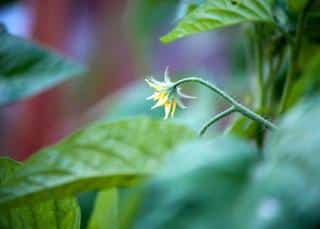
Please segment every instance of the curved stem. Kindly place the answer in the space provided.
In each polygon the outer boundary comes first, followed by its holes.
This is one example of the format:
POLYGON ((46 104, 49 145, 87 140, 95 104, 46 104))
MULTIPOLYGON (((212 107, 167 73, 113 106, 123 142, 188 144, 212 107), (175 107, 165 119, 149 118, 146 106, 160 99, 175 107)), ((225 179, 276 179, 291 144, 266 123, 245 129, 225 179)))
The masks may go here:
POLYGON ((257 122, 270 129, 277 129, 277 127, 269 121, 265 119, 261 116, 252 111, 238 102, 225 92, 213 84, 200 78, 194 77, 189 77, 180 80, 176 82, 171 86, 173 87, 177 87, 182 84, 190 82, 193 82, 198 83, 208 88, 216 93, 226 100, 226 102, 227 102, 233 106, 235 110, 241 113, 247 117, 257 122))
POLYGON ((215 116, 205 124, 203 126, 200 131, 199 135, 202 136, 207 130, 211 125, 223 118, 236 111, 235 107, 233 106, 215 116))

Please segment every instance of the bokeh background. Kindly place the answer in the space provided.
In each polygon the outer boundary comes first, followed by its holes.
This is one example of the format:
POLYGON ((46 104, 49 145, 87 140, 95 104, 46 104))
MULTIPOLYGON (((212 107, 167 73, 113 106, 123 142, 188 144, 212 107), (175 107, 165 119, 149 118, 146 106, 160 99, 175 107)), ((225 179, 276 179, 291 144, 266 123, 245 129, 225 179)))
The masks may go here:
MULTIPOLYGON (((173 0, 36 0, 5 1, 1 0, 0 5, 0 20, 11 33, 30 39, 87 66, 89 73, 81 77, 77 77, 38 95, 10 105, 0 111, 0 155, 8 155, 18 160, 24 160, 41 148, 54 143, 79 128, 99 119, 115 119, 137 115, 152 115, 160 118, 163 114, 162 110, 150 111, 151 103, 144 99, 152 92, 143 81, 146 76, 153 75, 160 80, 167 65, 174 80, 184 76, 199 76, 212 80, 217 84, 232 92, 234 96, 245 98, 246 94, 250 89, 250 70, 246 69, 246 53, 243 36, 236 28, 232 28, 200 34, 165 45, 160 42, 159 38, 170 30, 186 11, 183 1, 173 0)), ((185 88, 200 98, 189 104, 189 109, 177 112, 177 121, 184 122, 196 129, 218 109, 224 108, 218 98, 196 88, 185 88)))

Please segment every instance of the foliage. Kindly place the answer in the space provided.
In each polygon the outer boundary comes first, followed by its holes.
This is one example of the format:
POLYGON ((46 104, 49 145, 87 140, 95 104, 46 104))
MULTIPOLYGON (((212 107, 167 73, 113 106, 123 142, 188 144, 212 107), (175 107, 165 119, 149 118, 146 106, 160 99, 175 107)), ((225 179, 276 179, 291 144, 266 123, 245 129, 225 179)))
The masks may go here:
POLYGON ((138 179, 143 177, 157 170, 161 162, 169 151, 182 142, 194 138, 194 133, 186 128, 182 126, 170 123, 164 123, 147 118, 135 118, 130 120, 125 120, 112 123, 100 123, 79 131, 75 133, 58 144, 40 151, 27 160, 0 189, 0 206, 18 206, 24 203, 33 203, 42 201, 49 198, 60 198, 74 194, 82 191, 99 188, 105 188, 117 186, 127 186, 136 183, 138 179))
MULTIPOLYGON (((58 229, 59 228, 74 229, 79 228, 80 222, 80 210, 78 205, 74 197, 66 198, 58 200, 50 199, 38 204, 23 204, 19 207, 10 209, 2 208, 0 210, 0 227, 4 229, 17 228, 17 229, 32 228, 37 228, 46 225, 46 228, 58 229)), ((7 181, 15 172, 22 165, 8 158, 0 158, 0 183, 1 185, 7 181)))
POLYGON ((47 50, 21 38, 19 38, 9 34, 3 29, 0 33, 0 38, 1 42, 0 47, 0 98, 0 106, 6 105, 12 102, 28 97, 54 86, 74 76, 82 74, 85 71, 83 67, 57 55, 47 50))
POLYGON ((145 196, 137 223, 135 228, 209 228, 213 227, 226 228, 252 228, 311 228, 319 225, 319 215, 316 210, 320 203, 319 187, 317 179, 319 172, 319 158, 313 153, 319 150, 320 135, 318 131, 311 131, 311 125, 319 125, 319 108, 313 106, 320 101, 316 100, 300 106, 289 114, 281 123, 279 131, 272 133, 266 145, 265 153, 266 157, 264 161, 258 162, 257 152, 249 145, 239 140, 226 137, 209 140, 200 140, 194 143, 186 145, 176 151, 176 153, 164 167, 162 173, 147 184, 144 192, 145 196), (305 140, 301 140, 302 135, 305 140))

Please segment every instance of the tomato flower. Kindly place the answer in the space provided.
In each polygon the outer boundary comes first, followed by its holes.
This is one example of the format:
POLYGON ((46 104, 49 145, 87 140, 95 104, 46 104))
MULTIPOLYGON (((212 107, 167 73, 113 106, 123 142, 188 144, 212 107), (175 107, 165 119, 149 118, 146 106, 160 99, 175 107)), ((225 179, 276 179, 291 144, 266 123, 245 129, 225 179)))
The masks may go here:
POLYGON ((171 81, 168 72, 168 68, 166 68, 164 75, 164 81, 162 82, 158 81, 151 77, 145 80, 151 88, 152 87, 155 91, 151 96, 146 99, 148 100, 152 100, 156 101, 156 104, 150 109, 154 109, 159 107, 164 106, 165 115, 164 119, 167 120, 171 113, 171 118, 173 118, 176 110, 177 105, 182 109, 186 108, 180 99, 181 98, 193 99, 194 97, 189 96, 182 93, 180 88, 175 86, 175 83, 171 81))

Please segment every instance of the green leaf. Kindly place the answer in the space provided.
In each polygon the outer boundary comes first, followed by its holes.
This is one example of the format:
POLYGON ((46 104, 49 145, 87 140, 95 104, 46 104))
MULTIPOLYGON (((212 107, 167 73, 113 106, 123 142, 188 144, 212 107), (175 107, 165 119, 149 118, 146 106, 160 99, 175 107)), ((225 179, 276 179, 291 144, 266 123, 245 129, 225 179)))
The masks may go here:
POLYGON ((305 70, 298 80, 294 83, 289 99, 289 107, 291 107, 301 100, 314 95, 319 95, 320 81, 319 75, 320 71, 320 58, 319 51, 320 51, 319 47, 312 46, 310 47, 304 47, 304 53, 302 53, 306 55, 301 58, 305 61, 300 66, 307 66, 305 70), (312 60, 308 60, 309 57, 312 60), (315 52, 315 54, 312 53, 315 52))
POLYGON ((280 126, 280 130, 272 133, 267 144, 267 154, 268 160, 274 164, 284 163, 288 163, 302 169, 304 172, 308 172, 309 175, 315 175, 320 174, 320 154, 316 152, 320 152, 320 110, 319 106, 320 98, 316 98, 304 102, 290 112, 282 121, 280 126))
POLYGON ((117 229, 118 227, 118 196, 117 189, 113 188, 111 189, 110 189, 99 192, 96 198, 94 210, 90 219, 89 225, 88 228, 91 229, 117 229))
POLYGON ((33 156, 18 170, 14 174, 13 178, 8 180, 0 190, 0 205, 8 205, 13 206, 28 202, 34 202, 44 200, 50 198, 60 198, 84 191, 99 188, 109 188, 117 186, 127 186, 136 183, 139 179, 157 171, 162 161, 171 150, 183 142, 195 138, 195 133, 184 126, 168 122, 160 121, 147 118, 135 118, 114 122, 102 122, 83 129, 72 135, 56 145, 43 150, 37 153, 33 156))
POLYGON ((163 172, 149 183, 144 194, 144 202, 141 208, 141 212, 135 228, 239 228, 240 224, 233 220, 238 213, 239 206, 236 203, 241 195, 244 191, 250 179, 250 174, 257 160, 257 155, 254 149, 248 144, 236 139, 231 138, 218 138, 212 141, 204 140, 195 142, 182 146, 166 165, 163 169, 163 172))
POLYGON ((58 84, 73 76, 79 75, 84 72, 83 67, 68 60, 48 50, 21 38, 11 35, 6 32, 2 31, 0 35, 0 107, 7 104, 33 95, 58 84))
MULTIPOLYGON (((78 229, 80 226, 80 210, 76 201, 75 198, 67 198, 69 199, 58 200, 50 200, 37 204, 24 205, 18 208, 8 209, 4 208, 0 210, 0 228, 5 229, 12 229, 41 228, 56 229, 60 228, 71 229, 78 229)), ((22 165, 10 159, 6 158, 0 158, 0 185, 7 181, 17 168, 22 165)))
POLYGON ((202 4, 184 17, 173 30, 161 38, 161 42, 168 43, 180 38, 200 32, 226 27, 246 22, 258 22, 273 23, 273 19, 271 9, 272 1, 252 0, 208 0, 202 4))

